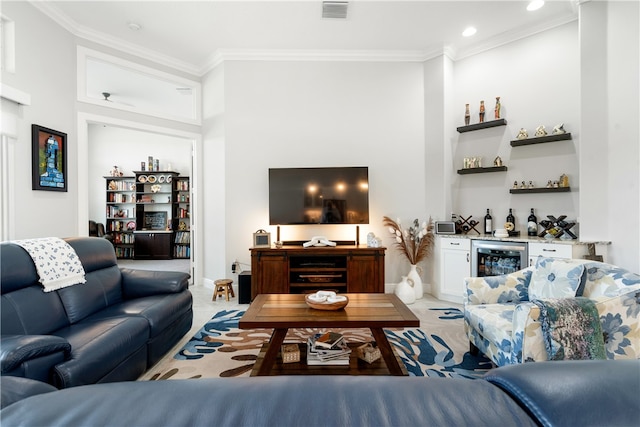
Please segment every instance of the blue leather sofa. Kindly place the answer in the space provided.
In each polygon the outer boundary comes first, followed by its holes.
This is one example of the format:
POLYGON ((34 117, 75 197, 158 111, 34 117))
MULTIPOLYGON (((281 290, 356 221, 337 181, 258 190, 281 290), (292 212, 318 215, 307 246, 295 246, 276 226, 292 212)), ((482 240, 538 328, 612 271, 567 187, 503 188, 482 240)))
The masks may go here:
POLYGON ((157 272, 119 268, 112 244, 104 239, 91 237, 65 239, 78 255, 85 271, 86 282, 47 293, 38 281, 38 274, 29 254, 21 246, 5 242, 0 245, 1 334, 0 359, 2 375, 24 377, 49 383, 59 388, 107 382, 135 380, 173 347, 192 325, 192 296, 188 289, 189 274, 177 272, 157 272))
POLYGON ((596 361, 560 361, 522 364, 496 368, 479 380, 417 377, 332 376, 320 377, 296 376, 147 381, 91 385, 51 391, 34 382, 32 396, 26 397, 28 386, 19 378, 3 377, 1 418, 2 426, 210 426, 296 426, 411 426, 582 426, 637 426, 639 409, 640 364, 638 360, 600 360, 596 361))

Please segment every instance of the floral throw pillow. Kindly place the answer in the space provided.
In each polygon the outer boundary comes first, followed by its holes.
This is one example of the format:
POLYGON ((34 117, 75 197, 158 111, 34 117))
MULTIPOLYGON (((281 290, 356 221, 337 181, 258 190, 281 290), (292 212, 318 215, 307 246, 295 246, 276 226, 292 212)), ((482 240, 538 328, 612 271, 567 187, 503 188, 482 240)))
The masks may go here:
POLYGON ((536 267, 532 275, 529 287, 529 296, 530 300, 536 299, 555 298, 569 298, 577 296, 581 296, 584 286, 584 267, 583 263, 576 263, 575 261, 540 257, 537 262, 536 267))

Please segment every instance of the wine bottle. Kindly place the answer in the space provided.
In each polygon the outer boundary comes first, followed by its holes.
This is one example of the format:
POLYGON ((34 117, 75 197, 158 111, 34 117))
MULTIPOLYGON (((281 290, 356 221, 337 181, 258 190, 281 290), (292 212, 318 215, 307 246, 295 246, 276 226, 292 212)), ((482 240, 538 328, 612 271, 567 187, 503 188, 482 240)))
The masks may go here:
POLYGON ((528 236, 537 236, 538 231, 537 226, 537 219, 534 213, 534 208, 531 208, 531 212, 528 218, 527 226, 527 230, 528 236))
POLYGON ((492 234, 493 227, 492 226, 492 218, 490 214, 490 209, 487 209, 487 212, 484 218, 484 233, 487 234, 492 234))
POLYGON ((510 208, 506 220, 505 228, 506 228, 508 232, 514 231, 515 229, 515 218, 512 212, 512 208, 510 208))

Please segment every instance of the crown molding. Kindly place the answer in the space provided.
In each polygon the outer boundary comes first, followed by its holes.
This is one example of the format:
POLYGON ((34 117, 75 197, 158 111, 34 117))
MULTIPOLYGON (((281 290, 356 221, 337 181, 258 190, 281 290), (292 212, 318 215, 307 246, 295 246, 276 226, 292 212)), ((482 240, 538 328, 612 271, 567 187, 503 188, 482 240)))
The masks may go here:
POLYGON ((225 61, 328 61, 351 62, 420 62, 424 60, 424 51, 418 51, 403 50, 393 51, 371 50, 316 50, 294 49, 218 49, 210 58, 205 66, 200 70, 200 74, 205 74, 225 61))
POLYGON ((118 50, 128 54, 143 58, 156 63, 162 64, 171 68, 194 75, 199 76, 200 67, 190 63, 183 61, 177 59, 123 40, 80 25, 57 8, 53 2, 39 1, 29 1, 37 9, 75 36, 86 40, 118 50))

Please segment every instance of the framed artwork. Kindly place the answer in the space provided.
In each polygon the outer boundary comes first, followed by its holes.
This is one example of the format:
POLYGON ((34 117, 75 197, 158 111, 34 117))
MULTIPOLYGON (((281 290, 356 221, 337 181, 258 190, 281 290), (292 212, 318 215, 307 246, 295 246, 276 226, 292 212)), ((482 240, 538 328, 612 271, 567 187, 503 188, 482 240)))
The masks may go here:
POLYGON ((40 126, 32 124, 32 190, 59 191, 66 192, 68 183, 67 168, 67 134, 40 126))
POLYGON ((270 248, 271 246, 271 234, 262 229, 261 229, 254 233, 253 234, 253 248, 259 248, 263 247, 270 248))

